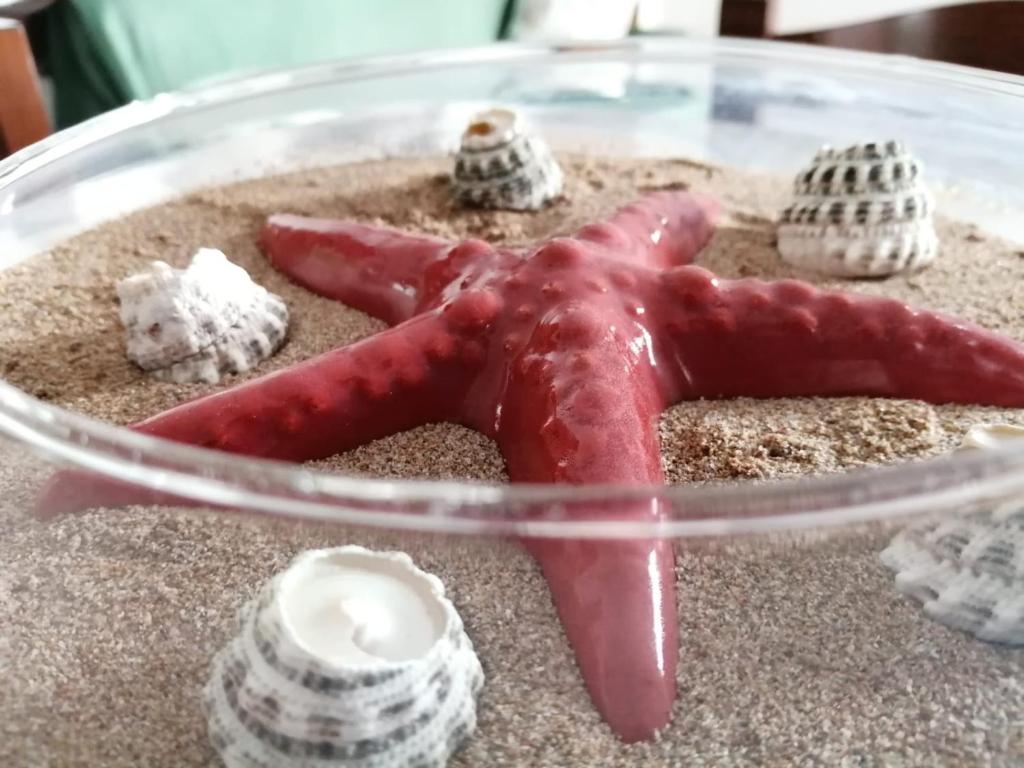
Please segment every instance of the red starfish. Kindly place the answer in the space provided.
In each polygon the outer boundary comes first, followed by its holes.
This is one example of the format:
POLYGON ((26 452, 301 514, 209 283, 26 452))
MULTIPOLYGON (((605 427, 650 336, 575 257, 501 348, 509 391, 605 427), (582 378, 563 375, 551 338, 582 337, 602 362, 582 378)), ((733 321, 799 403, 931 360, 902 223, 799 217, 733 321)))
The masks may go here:
MULTIPOLYGON (((308 289, 393 323, 394 328, 278 372, 171 409, 134 427, 140 432, 235 453, 295 461, 325 457, 418 425, 449 420, 470 426, 498 441, 513 482, 662 484, 656 420, 667 405, 694 398, 860 395, 896 396, 932 401, 1024 406, 1024 347, 965 323, 910 309, 897 301, 824 292, 797 281, 722 280, 700 267, 686 266, 711 236, 714 204, 685 192, 659 192, 623 208, 609 219, 529 249, 497 248, 477 239, 456 243, 353 223, 273 215, 262 232, 262 245, 277 268, 308 289)), ((669 541, 547 541, 526 543, 543 569, 589 690, 600 712, 625 740, 643 739, 667 722, 675 694, 677 634, 673 547, 669 541)), ((108 489, 91 492, 65 483, 46 503, 67 509, 124 500, 108 489)), ((627 512, 643 519, 659 514, 653 504, 638 504, 627 512)))

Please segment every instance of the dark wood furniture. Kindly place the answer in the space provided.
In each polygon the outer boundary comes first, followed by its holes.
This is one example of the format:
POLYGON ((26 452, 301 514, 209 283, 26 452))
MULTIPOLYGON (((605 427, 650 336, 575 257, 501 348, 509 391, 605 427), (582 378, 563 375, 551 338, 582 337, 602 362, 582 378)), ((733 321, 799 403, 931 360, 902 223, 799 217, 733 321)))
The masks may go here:
MULTIPOLYGON (((1010 0, 998 2, 972 2, 861 24, 797 35, 783 36, 772 38, 869 51, 902 54, 1024 75, 1024 2, 1010 0)), ((770 37, 765 24, 767 4, 764 0, 723 0, 720 30, 723 35, 746 37, 770 37)))

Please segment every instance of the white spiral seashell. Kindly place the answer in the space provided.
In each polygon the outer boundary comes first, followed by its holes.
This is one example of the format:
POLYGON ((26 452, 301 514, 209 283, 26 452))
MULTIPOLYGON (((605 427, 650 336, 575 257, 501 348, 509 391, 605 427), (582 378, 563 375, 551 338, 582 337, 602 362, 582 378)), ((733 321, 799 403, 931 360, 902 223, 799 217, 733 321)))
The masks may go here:
POLYGON ((562 192, 563 174, 545 142, 527 131, 520 117, 509 109, 492 109, 476 115, 470 122, 462 136, 460 149, 456 156, 453 176, 454 196, 463 206, 523 211, 541 209, 562 192))
POLYGON ((468 636, 439 579, 416 568, 406 553, 373 551, 349 546, 306 552, 273 579, 240 612, 240 632, 213 660, 211 677, 202 694, 212 744, 228 768, 398 768, 403 765, 440 768, 476 729, 476 698, 483 684, 483 673, 468 636))
POLYGON ((127 356, 140 367, 161 381, 217 383, 224 374, 248 371, 276 352, 284 342, 288 326, 288 310, 282 299, 253 282, 245 270, 227 260, 222 252, 212 249, 199 249, 186 269, 180 271, 161 261, 153 262, 149 270, 122 280, 117 286, 121 320, 126 330, 127 356))
POLYGON ((825 146, 817 153, 811 166, 800 173, 794 183, 794 202, 781 212, 777 233, 778 249, 784 260, 799 267, 837 276, 854 277, 877 277, 922 268, 934 260, 938 246, 933 220, 933 198, 921 179, 921 165, 899 141, 857 144, 840 151, 825 146))
MULTIPOLYGON (((995 508, 914 525, 899 533, 881 554, 881 561, 895 573, 897 590, 921 603, 927 616, 948 626, 968 632, 985 641, 1015 645, 1024 644, 1024 500, 1015 500, 995 508)), ((1024 447, 1024 429, 1009 425, 978 425, 967 432, 960 450, 982 450, 1003 447, 1013 444, 1024 447)))

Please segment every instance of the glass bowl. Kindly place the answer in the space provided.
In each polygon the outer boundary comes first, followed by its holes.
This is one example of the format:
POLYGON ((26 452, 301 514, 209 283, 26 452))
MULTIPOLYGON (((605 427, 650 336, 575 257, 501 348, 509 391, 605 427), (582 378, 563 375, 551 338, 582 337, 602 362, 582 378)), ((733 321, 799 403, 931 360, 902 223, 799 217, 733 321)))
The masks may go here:
MULTIPOLYGON (((660 742, 620 746, 588 706, 565 648, 538 663, 516 655, 513 641, 494 642, 494 607, 453 574, 450 589, 468 605, 467 625, 501 686, 482 706, 480 732, 458 759, 468 764, 678 764, 678 760, 759 764, 800 760, 876 765, 1024 759, 1020 655, 930 623, 891 586, 874 609, 850 602, 843 538, 868 535, 880 543, 911 516, 985 509, 1016 498, 1024 488, 1024 447, 794 481, 707 487, 533 486, 359 478, 274 462, 239 458, 149 438, 54 407, 0 381, 0 431, 11 561, 0 585, 14 624, 0 636, 0 665, 36 670, 36 686, 21 678, 0 695, 0 754, 12 765, 89 763, 186 765, 209 760, 196 694, 210 654, 230 633, 232 611, 268 575, 309 544, 354 540, 407 549, 443 571, 444 558, 488 551, 543 594, 529 560, 515 559, 506 537, 677 541, 681 579, 691 567, 726 591, 726 603, 682 613, 683 644, 675 718, 660 742), (153 579, 176 613, 162 613, 163 637, 198 645, 187 666, 146 655, 152 626, 133 609, 153 596, 77 590, 151 557, 159 567, 168 550, 202 574, 192 519, 237 533, 263 562, 236 567, 218 599, 198 605, 196 594, 153 579), (55 464, 80 468, 146 489, 166 491, 218 512, 141 512, 145 530, 103 538, 76 529, 95 514, 40 525, 26 512, 55 464), (65 651, 32 650, 32 637, 59 630, 32 615, 33 598, 60 608, 69 625, 65 651), (916 696, 937 664, 968 688, 958 704, 941 704, 935 689, 916 696), (93 646, 83 625, 116 625, 127 654, 115 663, 93 646), (756 571, 774 589, 744 598, 714 568, 734 560, 744 568, 741 592, 756 571), (816 582, 778 580, 770 564, 799 571, 802 557, 826 559, 833 569, 815 565, 816 582), (715 645, 707 633, 728 614, 746 617, 731 641, 715 645), (173 699, 196 713, 167 728, 154 701, 173 699), (849 628, 875 609, 900 615, 859 635, 849 628), (784 670, 797 667, 821 685, 791 690, 784 670), (654 500, 662 514, 640 520, 622 510, 654 500), (717 675, 735 711, 713 701, 717 675), (908 664, 886 681, 881 660, 908 664), (746 687, 735 675, 748 663, 756 683, 746 687), (988 697, 977 687, 995 680, 1006 684, 988 697), (91 700, 79 690, 91 680, 101 694, 91 700), (699 663, 688 665, 688 646, 698 648, 699 663), (818 606, 793 613, 790 602, 818 606)), ((16 268, 27 257, 105 220, 204 186, 347 160, 451 152, 468 114, 496 102, 520 108, 557 148, 683 156, 755 170, 793 172, 817 146, 884 134, 909 142, 926 162, 944 208, 997 233, 1022 240, 1024 79, 909 59, 769 43, 656 39, 553 47, 516 45, 336 63, 256 76, 138 102, 62 132, 0 162, 0 269, 16 268)), ((536 620, 527 602, 510 597, 505 633, 530 635, 533 621, 552 621, 547 602, 536 620)), ((862 552, 850 580, 878 564, 862 552)), ((203 555, 230 563, 236 555, 214 547, 203 555)))

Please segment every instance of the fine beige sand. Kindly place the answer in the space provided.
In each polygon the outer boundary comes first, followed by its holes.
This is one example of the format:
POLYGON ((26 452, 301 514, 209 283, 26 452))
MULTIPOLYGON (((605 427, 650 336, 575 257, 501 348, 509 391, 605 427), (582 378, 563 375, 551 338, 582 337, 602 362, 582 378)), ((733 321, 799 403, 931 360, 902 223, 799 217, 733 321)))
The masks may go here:
MULTIPOLYGON (((0 453, 0 766, 214 766, 198 704, 210 657, 232 634, 235 608, 302 549, 347 543, 404 550, 446 582, 488 674, 475 735, 453 763, 459 766, 689 766, 693 765, 1008 766, 1024 764, 1024 651, 986 645, 931 622, 897 592, 877 556, 893 532, 877 527, 831 534, 678 544, 681 653, 674 722, 653 742, 626 747, 617 741, 589 703, 537 567, 513 542, 406 535, 164 509, 97 510, 44 524, 29 518, 30 495, 45 473, 23 449, 7 443, 0 453)), ((157 383, 125 360, 113 284, 156 258, 182 267, 198 246, 217 247, 288 302, 294 320, 283 352, 250 375, 262 374, 375 332, 382 323, 296 287, 269 268, 256 246, 256 232, 265 215, 277 211, 353 218, 453 236, 471 235, 520 244, 573 229, 652 188, 689 183, 721 197, 729 214, 699 263, 725 276, 801 277, 774 252, 771 216, 786 200, 787 181, 707 168, 681 160, 566 159, 566 196, 544 212, 533 214, 463 212, 449 203, 446 160, 384 161, 318 170, 203 191, 99 227, 0 276, 0 376, 38 397, 116 423, 129 423, 216 387, 157 383)), ((1024 412, 847 398, 682 403, 667 412, 662 423, 663 462, 671 482, 756 481, 890 463, 945 452, 976 420, 1024 422, 1024 412)), ((920 274, 832 284, 957 314, 1024 340, 1024 250, 964 224, 941 220, 942 253, 934 266, 920 274)), ((332 470, 394 476, 506 481, 502 459, 490 441, 462 427, 440 424, 401 434, 319 463, 332 470)))

